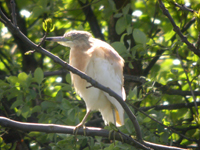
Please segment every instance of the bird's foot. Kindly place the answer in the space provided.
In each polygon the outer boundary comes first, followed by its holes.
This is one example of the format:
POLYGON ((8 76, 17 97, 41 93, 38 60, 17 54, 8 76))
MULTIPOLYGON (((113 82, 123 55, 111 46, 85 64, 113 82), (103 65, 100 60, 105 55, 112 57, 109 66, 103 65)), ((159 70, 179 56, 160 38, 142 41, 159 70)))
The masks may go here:
POLYGON ((76 137, 78 131, 82 126, 83 128, 84 135, 86 135, 86 130, 85 132, 86 128, 85 126, 82 122, 80 123, 74 128, 73 133, 76 137))
POLYGON ((115 145, 115 137, 116 133, 118 133, 120 137, 122 142, 124 142, 123 139, 122 135, 120 131, 113 123, 109 123, 109 124, 111 128, 111 130, 109 132, 109 139, 111 139, 112 132, 113 134, 113 141, 115 145))

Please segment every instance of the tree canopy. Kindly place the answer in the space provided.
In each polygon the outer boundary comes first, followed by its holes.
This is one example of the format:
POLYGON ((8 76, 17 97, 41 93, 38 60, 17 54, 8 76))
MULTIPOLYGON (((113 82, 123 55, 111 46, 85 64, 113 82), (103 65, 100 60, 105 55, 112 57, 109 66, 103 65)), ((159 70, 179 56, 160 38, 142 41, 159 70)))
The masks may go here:
POLYGON ((0 122, 1 128, 0 146, 1 150, 14 149, 18 150, 27 149, 33 150, 42 149, 78 149, 82 150, 97 149, 103 149, 107 150, 116 149, 182 149, 187 148, 200 149, 200 68, 200 2, 196 0, 73 0, 36 0, 32 1, 22 0, 0 0, 0 122), (126 92, 126 101, 124 102, 116 93, 91 79, 68 64, 70 49, 57 44, 45 41, 46 36, 60 36, 72 30, 83 30, 92 33, 94 37, 109 43, 125 59, 124 74, 124 85, 126 92), (91 85, 108 93, 121 103, 125 111, 125 125, 118 130, 104 125, 100 112, 93 112, 89 117, 86 124, 86 136, 81 128, 77 136, 73 135, 73 129, 82 119, 86 112, 85 102, 75 92, 71 83, 69 71, 77 74, 88 81, 91 85))

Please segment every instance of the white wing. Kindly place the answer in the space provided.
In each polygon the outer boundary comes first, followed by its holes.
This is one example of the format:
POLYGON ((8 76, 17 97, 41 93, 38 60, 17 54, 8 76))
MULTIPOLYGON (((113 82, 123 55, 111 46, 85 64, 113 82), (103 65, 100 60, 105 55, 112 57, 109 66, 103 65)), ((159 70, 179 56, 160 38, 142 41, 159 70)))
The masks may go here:
MULTIPOLYGON (((101 46, 96 47, 93 52, 91 60, 88 66, 89 69, 87 69, 86 74, 87 74, 100 83, 106 87, 108 87, 118 94, 120 96, 125 100, 125 92, 123 86, 123 60, 115 50, 110 46, 106 43, 103 42, 103 47, 101 46)), ((96 93, 100 94, 98 101, 101 101, 102 103, 97 102, 96 104, 98 105, 102 105, 103 101, 107 100, 107 104, 106 102, 103 103, 107 106, 107 108, 110 103, 113 105, 109 106, 110 107, 115 106, 116 119, 119 123, 123 125, 124 123, 124 111, 122 107, 119 102, 108 94, 104 92, 101 92, 105 95, 103 96, 95 90, 93 88, 90 90, 93 90, 94 94, 96 93)), ((103 119, 106 121, 113 120, 113 114, 114 113, 108 114, 105 113, 107 112, 102 112, 107 109, 101 108, 103 109, 99 109, 102 114, 104 118, 108 117, 105 115, 111 115, 112 119, 103 119)), ((112 108, 109 108, 111 111, 112 113, 112 108)), ((114 121, 109 121, 112 122, 114 121)))

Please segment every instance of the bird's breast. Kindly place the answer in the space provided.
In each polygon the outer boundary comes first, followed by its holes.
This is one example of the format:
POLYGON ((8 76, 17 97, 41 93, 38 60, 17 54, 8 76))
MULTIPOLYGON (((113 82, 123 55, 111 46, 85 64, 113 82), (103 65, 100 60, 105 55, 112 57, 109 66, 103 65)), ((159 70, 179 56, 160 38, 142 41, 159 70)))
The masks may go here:
MULTIPOLYGON (((88 53, 79 49, 71 49, 70 54, 70 59, 69 61, 70 65, 85 73, 86 73, 86 70, 89 63, 91 59, 91 55, 88 53)), ((76 91, 81 97, 82 95, 82 91, 84 91, 86 87, 87 81, 86 81, 78 76, 78 75, 71 73, 72 84, 73 84, 76 91)))

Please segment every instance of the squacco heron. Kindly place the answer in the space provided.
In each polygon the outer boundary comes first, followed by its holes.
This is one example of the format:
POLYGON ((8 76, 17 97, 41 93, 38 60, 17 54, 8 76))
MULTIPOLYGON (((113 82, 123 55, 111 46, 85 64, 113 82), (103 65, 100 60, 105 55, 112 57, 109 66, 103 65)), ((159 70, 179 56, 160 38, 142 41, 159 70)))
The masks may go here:
MULTIPOLYGON (((101 84, 111 89, 119 95, 125 100, 125 91, 123 87, 123 70, 124 62, 123 58, 119 55, 115 49, 105 42, 98 39, 92 37, 92 36, 89 32, 81 31, 71 31, 63 35, 65 36, 55 37, 49 37, 45 40, 57 42, 62 45, 71 48, 70 53, 69 64, 83 72, 101 84)), ((120 126, 124 124, 124 111, 122 107, 119 102, 108 94, 104 92, 97 88, 93 87, 85 80, 80 78, 78 75, 71 73, 71 80, 76 92, 82 97, 85 102, 87 108, 87 112, 82 121, 76 127, 84 126, 85 121, 89 114, 93 110, 97 110, 101 112, 105 124, 113 123, 117 126, 120 126)))

